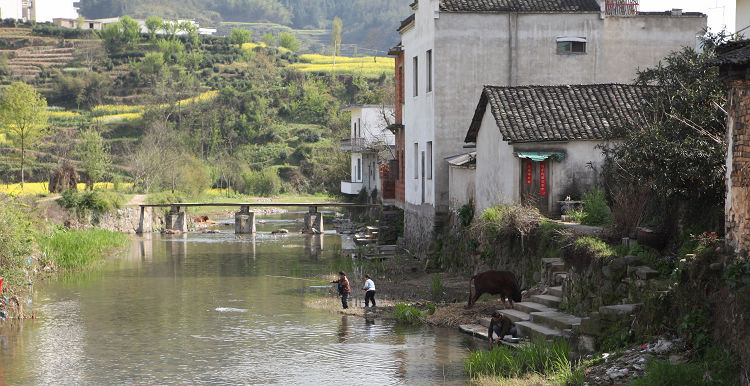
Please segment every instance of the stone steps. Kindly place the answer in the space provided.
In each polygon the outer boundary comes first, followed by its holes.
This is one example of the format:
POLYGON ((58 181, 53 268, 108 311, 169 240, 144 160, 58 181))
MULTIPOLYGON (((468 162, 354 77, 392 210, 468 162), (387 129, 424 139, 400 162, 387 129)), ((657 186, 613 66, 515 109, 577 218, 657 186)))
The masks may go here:
POLYGON ((563 290, 561 285, 553 287, 549 287, 548 292, 549 295, 557 296, 558 297, 562 297, 563 293, 563 290))
POLYGON ((535 302, 546 306, 550 308, 557 308, 562 299, 560 296, 548 295, 532 295, 531 300, 535 302))
POLYGON ((514 309, 528 314, 532 312, 547 311, 551 311, 550 307, 543 304, 538 303, 529 301, 523 302, 514 303, 514 309))
POLYGON ((533 339, 552 340, 563 336, 561 331, 547 326, 530 321, 524 321, 522 322, 517 322, 516 325, 519 331, 520 335, 533 339))
POLYGON ((574 329, 581 325, 581 318, 565 313, 557 311, 545 311, 543 312, 532 312, 530 315, 530 321, 551 327, 558 330, 574 329))
POLYGON ((522 321, 529 321, 531 317, 529 313, 521 311, 517 309, 502 309, 504 310, 499 310, 504 316, 508 318, 515 323, 522 321))

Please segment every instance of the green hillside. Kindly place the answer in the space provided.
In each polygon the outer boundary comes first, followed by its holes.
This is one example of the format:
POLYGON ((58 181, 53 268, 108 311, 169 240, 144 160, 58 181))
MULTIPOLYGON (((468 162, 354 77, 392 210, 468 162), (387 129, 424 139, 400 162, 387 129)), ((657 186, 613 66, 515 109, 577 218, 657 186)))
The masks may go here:
MULTIPOLYGON (((399 39, 396 29, 400 21, 410 15, 409 1, 399 0, 249 0, 156 0, 80 0, 80 12, 88 18, 101 18, 127 15, 138 18, 144 18, 155 15, 167 18, 190 18, 198 20, 204 25, 219 26, 221 22, 270 23, 290 27, 299 30, 324 30, 329 31, 332 20, 337 16, 343 20, 343 30, 342 43, 347 44, 355 44, 361 47, 384 51, 398 43, 399 39)), ((330 37, 326 36, 325 42, 330 43, 330 37)), ((372 51, 364 54, 373 55, 372 51)))
MULTIPOLYGON (((348 134, 349 115, 340 111, 341 106, 354 103, 392 103, 392 69, 374 74, 358 71, 348 73, 304 72, 295 68, 301 59, 293 52, 255 42, 239 46, 222 37, 179 36, 149 38, 144 36, 115 48, 82 31, 65 39, 59 37, 61 30, 48 26, 0 28, 0 34, 17 47, 0 55, 0 83, 5 84, 19 80, 35 86, 48 100, 50 131, 32 151, 26 175, 26 181, 46 181, 52 171, 66 160, 72 161, 86 180, 85 159, 78 146, 81 132, 92 129, 101 134, 110 150, 112 163, 103 180, 125 183, 135 191, 154 192, 174 189, 193 193, 210 187, 254 194, 337 192, 341 179, 348 179, 349 155, 338 150, 339 140, 348 134), (16 63, 18 58, 30 52, 41 52, 50 57, 16 63)), ((18 151, 6 137, 0 135, 0 180, 5 184, 19 181, 18 151)))

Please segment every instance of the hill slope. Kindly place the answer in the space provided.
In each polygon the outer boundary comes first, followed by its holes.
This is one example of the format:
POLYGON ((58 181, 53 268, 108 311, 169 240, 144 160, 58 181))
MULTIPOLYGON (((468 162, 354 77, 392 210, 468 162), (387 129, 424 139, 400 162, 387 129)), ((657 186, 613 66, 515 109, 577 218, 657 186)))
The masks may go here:
POLYGON ((408 1, 400 0, 243 0, 131 0, 127 1, 115 0, 80 0, 80 12, 87 18, 100 18, 127 15, 138 18, 154 15, 171 18, 193 18, 204 24, 217 26, 220 22, 269 22, 300 29, 322 29, 330 30, 330 25, 334 17, 339 16, 343 21, 343 43, 384 51, 398 43, 399 38, 396 29, 400 21, 409 15, 408 1))

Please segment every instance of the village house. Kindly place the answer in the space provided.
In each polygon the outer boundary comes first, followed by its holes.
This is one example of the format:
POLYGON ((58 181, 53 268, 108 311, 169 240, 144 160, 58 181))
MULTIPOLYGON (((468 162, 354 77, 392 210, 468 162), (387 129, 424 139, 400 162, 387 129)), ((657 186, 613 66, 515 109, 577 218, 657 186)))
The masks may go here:
MULTIPOLYGON (((394 157, 395 136, 386 128, 393 119, 394 113, 393 106, 373 105, 350 105, 341 110, 351 112, 349 137, 341 140, 341 150, 351 152, 351 178, 347 181, 341 181, 341 192, 350 195, 357 195, 364 189, 370 198, 373 193, 380 194, 384 190, 381 184, 381 171, 389 168, 389 163, 394 157)), ((391 183, 389 191, 389 198, 393 198, 393 188, 391 183)))
POLYGON ((425 251, 450 204, 448 158, 466 153, 464 141, 466 126, 471 119, 484 86, 488 84, 500 86, 613 83, 631 83, 635 77, 637 70, 653 66, 670 53, 685 46, 696 47, 696 37, 706 29, 706 15, 678 10, 656 13, 638 13, 638 1, 554 0, 525 1, 517 0, 417 0, 411 6, 415 13, 400 24, 401 45, 392 53, 403 56, 398 73, 403 70, 403 84, 398 85, 403 91, 403 142, 395 147, 405 149, 403 158, 397 157, 403 168, 404 189, 405 235, 408 244, 419 253, 425 251))
MULTIPOLYGON (((531 86, 505 87, 485 86, 464 141, 476 145, 476 168, 474 201, 477 212, 501 203, 521 204, 535 206, 545 215, 559 215, 561 203, 567 196, 576 196, 588 187, 595 186, 604 160, 601 146, 606 146, 614 128, 622 128, 644 122, 645 95, 654 90, 650 87, 618 84, 593 84, 595 85, 531 86)), ((449 190, 462 192, 466 187, 452 185, 449 190)))

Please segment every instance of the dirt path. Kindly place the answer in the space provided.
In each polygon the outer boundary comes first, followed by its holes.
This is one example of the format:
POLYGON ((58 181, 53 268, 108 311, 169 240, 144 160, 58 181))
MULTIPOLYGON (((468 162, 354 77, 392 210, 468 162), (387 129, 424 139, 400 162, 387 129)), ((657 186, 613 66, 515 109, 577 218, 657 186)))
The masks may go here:
POLYGON ((136 206, 145 203, 147 196, 146 194, 137 194, 133 196, 129 202, 124 205, 131 206, 136 206))

